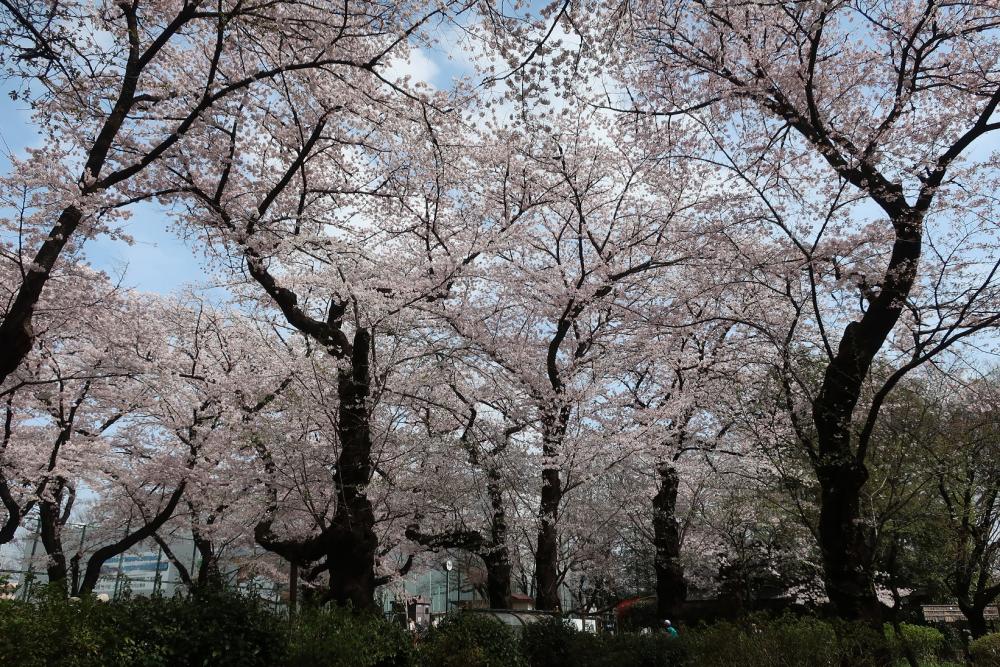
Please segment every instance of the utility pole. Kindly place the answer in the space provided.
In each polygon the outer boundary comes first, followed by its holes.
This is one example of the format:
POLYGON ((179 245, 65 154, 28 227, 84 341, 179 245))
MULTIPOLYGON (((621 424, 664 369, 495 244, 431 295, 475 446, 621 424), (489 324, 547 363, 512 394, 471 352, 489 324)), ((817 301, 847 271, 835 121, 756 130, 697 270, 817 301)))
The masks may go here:
POLYGON ((444 566, 446 578, 445 605, 445 612, 446 614, 450 612, 450 573, 453 568, 453 563, 450 559, 445 561, 444 566))

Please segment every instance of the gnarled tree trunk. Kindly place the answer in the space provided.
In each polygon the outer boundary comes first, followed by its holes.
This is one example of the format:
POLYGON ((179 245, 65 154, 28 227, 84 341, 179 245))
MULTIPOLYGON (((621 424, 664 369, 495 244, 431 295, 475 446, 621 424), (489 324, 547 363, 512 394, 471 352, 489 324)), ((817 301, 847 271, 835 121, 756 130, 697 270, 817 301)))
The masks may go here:
POLYGON ((657 610, 661 620, 675 616, 686 599, 687 585, 684 576, 684 569, 680 559, 680 532, 676 516, 676 505, 679 483, 679 478, 676 470, 672 465, 664 464, 658 470, 660 485, 652 503, 653 513, 654 545, 655 550, 654 565, 656 577, 657 610))

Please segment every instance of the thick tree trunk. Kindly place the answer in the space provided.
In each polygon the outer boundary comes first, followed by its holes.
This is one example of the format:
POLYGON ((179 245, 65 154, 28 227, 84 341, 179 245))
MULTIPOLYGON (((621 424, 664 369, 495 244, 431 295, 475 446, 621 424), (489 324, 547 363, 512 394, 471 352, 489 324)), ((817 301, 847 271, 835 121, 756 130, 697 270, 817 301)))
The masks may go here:
POLYGON ((487 489, 491 503, 491 545, 481 554, 487 571, 487 591, 490 607, 496 609, 505 609, 510 607, 511 578, 511 567, 507 542, 507 526, 503 495, 502 479, 496 467, 492 466, 488 471, 487 489))
POLYGON ((814 465, 821 492, 821 503, 818 536, 824 564, 824 577, 828 595, 840 616, 847 619, 864 620, 881 627, 882 610, 876 596, 872 571, 874 546, 872 531, 864 525, 860 512, 862 489, 868 478, 865 462, 871 430, 863 431, 854 447, 854 411, 873 360, 897 322, 903 305, 914 284, 921 247, 921 218, 911 209, 901 210, 893 225, 896 235, 890 259, 879 290, 868 293, 869 305, 861 320, 847 324, 836 353, 826 369, 822 386, 812 405, 818 445, 814 465))
MULTIPOLYGON (((316 575, 323 571, 329 572, 329 588, 322 598, 343 605, 349 604, 356 610, 375 610, 374 594, 378 579, 375 570, 378 545, 373 508, 365 492, 371 473, 371 444, 368 409, 370 333, 360 328, 354 336, 350 368, 341 370, 338 375, 339 421, 337 428, 341 450, 333 476, 338 504, 333 520, 321 533, 305 540, 281 540, 272 530, 272 515, 277 510, 276 499, 272 498, 268 516, 255 527, 255 538, 261 546, 316 575), (326 561, 319 567, 310 567, 322 558, 326 561)), ((265 449, 261 449, 267 468, 273 469, 274 465, 265 449)))
POLYGON ((678 492, 679 478, 676 469, 671 465, 665 464, 659 468, 660 487, 653 500, 653 519, 655 555, 654 564, 656 580, 657 610, 661 620, 674 617, 686 599, 687 589, 683 566, 680 559, 680 533, 676 515, 676 504, 678 492))
POLYGON ((986 604, 977 604, 974 602, 964 601, 960 599, 959 604, 960 609, 966 618, 970 632, 975 639, 989 633, 989 627, 985 618, 985 610, 986 604))
POLYGON ((44 501, 39 504, 40 532, 41 540, 47 556, 47 575, 50 584, 61 584, 65 590, 69 573, 61 539, 61 528, 59 507, 52 502, 44 501))
POLYGON ((334 478, 338 494, 338 505, 328 543, 327 560, 330 576, 329 598, 340 604, 350 603, 355 610, 371 610, 375 608, 374 596, 377 578, 375 570, 378 539, 374 529, 375 522, 374 511, 365 493, 371 474, 371 443, 368 398, 370 390, 370 373, 369 360, 371 336, 367 330, 359 328, 354 335, 350 369, 341 371, 338 378, 339 414, 338 432, 341 449, 334 478))
POLYGON ((535 557, 536 601, 536 609, 550 611, 559 610, 560 606, 558 594, 558 537, 557 526, 558 512, 562 497, 561 476, 557 469, 545 469, 542 473, 541 501, 539 511, 539 527, 535 557))
POLYGON ((193 538, 200 560, 197 576, 195 583, 198 588, 210 588, 221 589, 223 585, 222 574, 219 565, 218 555, 215 551, 213 543, 209 540, 201 536, 195 531, 193 538))
POLYGON ((350 605, 355 611, 371 611, 376 609, 374 598, 376 583, 376 574, 374 568, 378 541, 373 529, 374 523, 374 514, 369 502, 365 499, 350 508, 339 509, 334 521, 335 529, 331 535, 327 557, 327 565, 329 572, 329 590, 325 598, 341 605, 350 605))
POLYGON ((860 515, 860 491, 867 478, 867 472, 863 466, 831 465, 820 469, 821 504, 819 524, 819 535, 823 559, 825 586, 829 598, 842 618, 880 623, 882 616, 881 606, 876 597, 872 568, 874 552, 872 531, 862 523, 860 515))
POLYGON ((510 609, 511 567, 505 546, 502 553, 494 557, 492 554, 483 557, 487 575, 487 595, 490 608, 495 609, 510 609))

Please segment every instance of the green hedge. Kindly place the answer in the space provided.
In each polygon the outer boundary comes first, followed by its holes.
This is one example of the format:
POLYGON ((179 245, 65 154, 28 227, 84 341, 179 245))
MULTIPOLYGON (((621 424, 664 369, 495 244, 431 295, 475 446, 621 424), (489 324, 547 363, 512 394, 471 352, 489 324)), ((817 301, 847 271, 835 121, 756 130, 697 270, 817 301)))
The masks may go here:
POLYGON ((418 657, 420 665, 439 667, 521 667, 526 664, 521 653, 519 639, 515 630, 488 616, 473 613, 452 615, 430 630, 418 647, 418 657))
POLYGON ((406 667, 416 664, 412 639, 403 629, 386 622, 376 615, 354 614, 348 609, 331 607, 320 609, 307 609, 297 613, 290 629, 286 663, 287 667, 406 667))
POLYGON ((1000 667, 1000 633, 994 633, 985 635, 970 643, 969 649, 973 664, 977 667, 1000 667))
POLYGON ((255 601, 223 593, 207 593, 189 598, 135 598, 108 604, 90 598, 67 600, 57 591, 42 589, 31 603, 0 599, 0 665, 22 667, 173 667, 215 665, 221 667, 270 667, 285 661, 286 632, 272 614, 255 601))
POLYGON ((886 624, 884 630, 887 639, 895 655, 904 655, 904 642, 912 650, 915 657, 922 662, 929 662, 934 661, 942 657, 946 650, 946 638, 940 630, 934 627, 903 623, 899 625, 903 637, 901 639, 890 624, 886 624))
MULTIPOLYGON (((110 603, 68 600, 50 591, 29 602, 0 600, 0 666, 9 667, 348 667, 804 667, 888 665, 902 657, 901 646, 891 627, 884 635, 867 626, 788 615, 775 618, 759 615, 742 620, 681 629, 681 636, 673 639, 664 633, 607 635, 579 632, 556 618, 529 624, 520 633, 482 614, 455 614, 419 638, 380 618, 336 608, 303 610, 290 620, 249 598, 223 592, 211 592, 189 597, 128 599, 110 603)), ((928 664, 939 657, 945 640, 937 629, 903 624, 902 632, 920 659, 928 664)), ((973 644, 975 664, 1000 666, 1000 635, 990 635, 973 644)))
POLYGON ((624 665, 639 667, 668 667, 685 664, 685 642, 670 637, 663 633, 643 635, 639 634, 599 635, 578 631, 557 619, 546 619, 527 626, 523 629, 522 650, 530 667, 618 667, 624 665))

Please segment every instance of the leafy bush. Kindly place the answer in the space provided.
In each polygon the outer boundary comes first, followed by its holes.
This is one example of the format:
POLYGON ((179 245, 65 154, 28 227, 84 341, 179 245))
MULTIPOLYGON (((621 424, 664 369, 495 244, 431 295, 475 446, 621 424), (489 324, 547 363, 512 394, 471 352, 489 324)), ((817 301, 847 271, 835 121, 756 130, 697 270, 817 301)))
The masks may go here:
POLYGON ((946 647, 944 634, 936 628, 928 626, 903 623, 899 625, 902 636, 901 640, 890 624, 886 624, 884 629, 886 638, 894 655, 899 656, 904 655, 904 643, 909 646, 916 658, 921 661, 930 661, 942 656, 946 647))
POLYGON ((664 633, 646 634, 598 635, 576 630, 559 619, 552 618, 527 625, 523 630, 522 649, 530 667, 617 667, 624 665, 639 667, 668 667, 684 664, 685 644, 681 640, 670 637, 664 633))
POLYGON ((157 667, 212 666, 269 667, 283 662, 286 643, 283 628, 258 602, 236 595, 218 592, 184 598, 134 598, 107 604, 90 597, 79 600, 68 600, 57 590, 43 590, 32 602, 0 601, 0 664, 11 667, 157 667))
POLYGON ((104 665, 104 648, 114 626, 95 600, 69 601, 56 589, 42 588, 36 592, 36 602, 30 603, 14 600, 0 600, 0 664, 21 667, 73 666, 80 667, 104 665))
POLYGON ((580 661, 587 657, 594 658, 598 643, 594 635, 580 632, 557 618, 546 618, 525 626, 522 632, 522 650, 530 666, 573 667, 586 664, 580 661))
POLYGON ((288 653, 288 667, 404 667, 413 664, 414 658, 411 638, 404 630, 372 614, 354 614, 348 609, 332 607, 321 609, 306 609, 297 614, 292 625, 288 653))
POLYGON ((592 665, 596 667, 618 667, 622 665, 631 665, 637 667, 671 667, 686 664, 686 647, 683 642, 664 633, 660 632, 646 635, 601 635, 597 636, 600 649, 592 662, 577 663, 592 665))
POLYGON ((842 660, 847 664, 858 667, 887 667, 894 664, 898 656, 892 652, 892 648, 884 633, 867 623, 838 620, 833 620, 831 624, 838 638, 839 653, 842 660))
MULTIPOLYGON (((342 608, 306 609, 290 620, 251 599, 217 590, 186 597, 127 599, 105 604, 92 599, 67 600, 58 591, 42 591, 32 603, 0 599, 0 666, 9 667, 301 667, 486 667, 823 667, 845 664, 860 667, 888 664, 901 656, 900 644, 890 628, 884 634, 867 625, 807 617, 755 615, 738 623, 724 622, 683 630, 677 639, 663 633, 599 635, 578 631, 555 617, 527 625, 520 634, 489 616, 472 613, 450 615, 414 647, 412 637, 402 629, 374 615, 355 614, 342 608)), ((902 632, 925 665, 943 656, 944 638, 939 629, 903 624, 902 632)), ((1000 666, 1000 634, 986 636, 971 645, 976 665, 1000 666)))
POLYGON ((461 613, 448 616, 436 627, 431 629, 419 647, 419 663, 428 667, 518 667, 524 664, 518 640, 514 630, 489 616, 472 613, 461 613))
POLYGON ((734 665, 756 666, 823 667, 839 665, 841 650, 836 633, 829 624, 812 617, 798 618, 787 616, 776 619, 754 616, 739 624, 724 622, 702 627, 681 637, 694 664, 707 666, 730 667, 734 665))
POLYGON ((1000 633, 993 633, 981 637, 970 643, 969 650, 973 663, 977 667, 1000 667, 1000 633))

